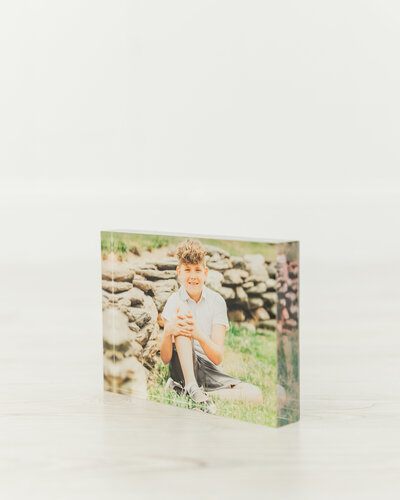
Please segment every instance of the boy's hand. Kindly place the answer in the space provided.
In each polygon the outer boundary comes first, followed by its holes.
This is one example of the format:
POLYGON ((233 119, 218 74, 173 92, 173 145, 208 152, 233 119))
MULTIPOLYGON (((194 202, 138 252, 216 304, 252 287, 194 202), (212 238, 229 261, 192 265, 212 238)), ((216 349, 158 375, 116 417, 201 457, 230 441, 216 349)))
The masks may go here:
POLYGON ((186 329, 186 315, 179 311, 181 310, 178 305, 176 314, 167 324, 165 330, 165 334, 168 336, 178 336, 180 335, 189 336, 189 332, 186 329))
POLYGON ((199 341, 199 342, 203 339, 203 335, 202 333, 197 326, 191 313, 191 312, 186 313, 186 314, 184 318, 185 326, 179 330, 182 332, 181 334, 187 337, 192 338, 199 341))

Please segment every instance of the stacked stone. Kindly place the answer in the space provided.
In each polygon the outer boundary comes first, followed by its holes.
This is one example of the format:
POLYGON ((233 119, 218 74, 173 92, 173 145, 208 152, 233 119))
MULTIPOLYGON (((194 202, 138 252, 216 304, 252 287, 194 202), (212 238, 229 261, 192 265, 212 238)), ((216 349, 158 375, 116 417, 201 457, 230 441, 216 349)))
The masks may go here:
POLYGON ((277 323, 278 332, 287 335, 297 331, 298 327, 298 263, 294 261, 288 261, 285 254, 277 255, 277 281, 278 315, 278 325, 277 323))
POLYGON ((116 392, 128 393, 145 391, 145 382, 149 372, 153 367, 157 359, 160 330, 159 321, 159 313, 163 308, 168 297, 178 288, 176 268, 177 263, 176 259, 167 259, 162 262, 133 266, 115 261, 102 261, 102 268, 103 334, 104 356, 104 375, 106 389, 116 392))
POLYGON ((208 255, 207 264, 209 271, 206 285, 221 294, 226 301, 229 319, 240 324, 254 331, 256 328, 259 333, 269 333, 276 328, 277 305, 276 284, 276 267, 274 262, 260 254, 252 254, 241 256, 231 256, 228 252, 213 246, 205 246, 208 255))

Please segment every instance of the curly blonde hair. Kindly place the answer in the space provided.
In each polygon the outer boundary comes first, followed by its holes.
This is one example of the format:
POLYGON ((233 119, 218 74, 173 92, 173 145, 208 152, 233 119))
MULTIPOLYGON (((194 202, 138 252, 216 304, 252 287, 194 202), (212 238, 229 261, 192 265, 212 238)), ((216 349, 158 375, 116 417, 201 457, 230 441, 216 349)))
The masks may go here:
POLYGON ((181 243, 177 246, 176 253, 179 263, 179 265, 190 264, 201 264, 205 265, 207 252, 199 240, 187 239, 181 243))

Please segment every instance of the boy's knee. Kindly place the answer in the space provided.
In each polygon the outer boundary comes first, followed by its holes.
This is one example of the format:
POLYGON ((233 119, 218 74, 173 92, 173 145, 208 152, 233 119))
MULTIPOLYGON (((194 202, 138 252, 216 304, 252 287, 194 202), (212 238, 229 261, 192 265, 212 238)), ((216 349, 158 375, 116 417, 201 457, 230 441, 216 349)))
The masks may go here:
POLYGON ((183 336, 184 335, 180 335, 176 337, 175 338, 175 343, 178 345, 192 345, 192 343, 191 338, 183 336))

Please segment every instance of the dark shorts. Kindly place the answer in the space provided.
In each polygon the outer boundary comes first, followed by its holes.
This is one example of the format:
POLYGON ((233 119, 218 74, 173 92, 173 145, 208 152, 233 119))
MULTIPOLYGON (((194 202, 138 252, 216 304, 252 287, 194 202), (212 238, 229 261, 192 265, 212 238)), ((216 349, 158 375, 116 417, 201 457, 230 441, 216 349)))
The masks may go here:
MULTIPOLYGON (((198 385, 207 391, 211 391, 223 388, 230 388, 235 385, 239 384, 242 381, 226 374, 213 363, 211 361, 200 356, 193 350, 193 360, 194 372, 198 385)), ((173 344, 173 353, 169 365, 170 378, 184 386, 185 382, 178 354, 176 350, 175 344, 173 344)))

